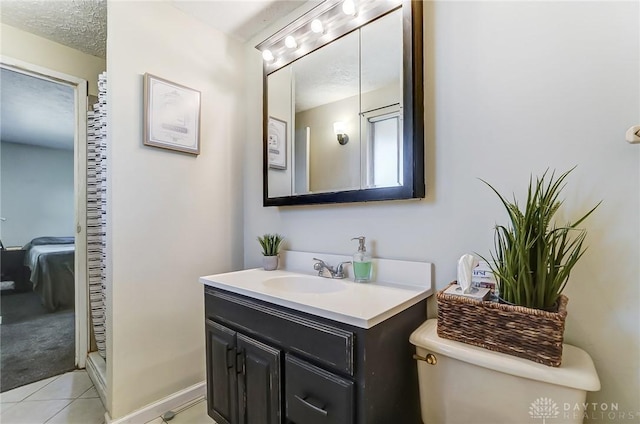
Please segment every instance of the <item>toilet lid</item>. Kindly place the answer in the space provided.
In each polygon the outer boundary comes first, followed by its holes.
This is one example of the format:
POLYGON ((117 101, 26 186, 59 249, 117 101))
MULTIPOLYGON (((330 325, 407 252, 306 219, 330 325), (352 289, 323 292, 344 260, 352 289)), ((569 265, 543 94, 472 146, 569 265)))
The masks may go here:
POLYGON ((552 367, 540 364, 521 358, 442 338, 437 335, 437 319, 430 319, 424 323, 410 335, 411 343, 428 351, 479 366, 519 377, 587 391, 600 391, 600 382, 591 357, 584 350, 564 343, 561 367, 552 367))

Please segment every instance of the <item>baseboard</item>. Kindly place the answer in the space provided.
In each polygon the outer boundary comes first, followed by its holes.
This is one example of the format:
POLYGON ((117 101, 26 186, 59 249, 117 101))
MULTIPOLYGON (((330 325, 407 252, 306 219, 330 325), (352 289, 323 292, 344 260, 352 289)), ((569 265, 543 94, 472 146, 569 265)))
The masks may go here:
POLYGON ((110 416, 108 412, 105 414, 106 424, 133 424, 146 423, 160 417, 168 411, 175 410, 184 405, 204 397, 206 394, 206 382, 203 381, 150 404, 123 417, 113 420, 110 416))
POLYGON ((106 364, 104 359, 96 352, 92 352, 88 354, 86 361, 86 369, 87 373, 94 384, 94 386, 106 410, 107 403, 106 400, 106 364))

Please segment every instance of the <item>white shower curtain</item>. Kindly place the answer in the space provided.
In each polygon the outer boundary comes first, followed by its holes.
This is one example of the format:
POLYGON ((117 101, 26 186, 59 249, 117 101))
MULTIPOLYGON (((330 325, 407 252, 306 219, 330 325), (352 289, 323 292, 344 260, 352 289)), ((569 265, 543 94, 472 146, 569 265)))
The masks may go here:
POLYGON ((106 156, 107 129, 106 114, 106 72, 99 75, 98 84, 98 101, 94 106, 92 111, 87 112, 87 255, 90 305, 93 330, 98 351, 101 356, 106 360, 106 301, 105 297, 106 283, 106 156))

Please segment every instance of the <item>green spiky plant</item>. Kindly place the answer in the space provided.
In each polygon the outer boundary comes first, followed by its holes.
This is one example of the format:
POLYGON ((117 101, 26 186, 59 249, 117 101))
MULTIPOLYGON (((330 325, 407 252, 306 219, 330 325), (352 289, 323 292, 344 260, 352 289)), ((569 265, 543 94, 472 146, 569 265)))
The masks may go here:
POLYGON ((256 237, 262 248, 262 254, 265 256, 274 256, 278 255, 280 247, 284 239, 282 236, 276 233, 277 234, 265 234, 261 237, 256 237))
POLYGON ((557 226, 552 218, 564 201, 559 199, 559 195, 565 185, 565 179, 575 167, 555 178, 555 171, 548 175, 548 170, 539 178, 530 177, 525 209, 521 210, 516 200, 508 201, 491 185, 482 179, 498 196, 508 213, 511 226, 496 225, 494 239, 495 252, 491 252, 492 261, 487 261, 495 276, 499 287, 500 297, 507 302, 536 309, 553 310, 560 295, 565 287, 572 269, 584 253, 583 245, 587 230, 576 228, 599 206, 601 202, 574 223, 557 226))

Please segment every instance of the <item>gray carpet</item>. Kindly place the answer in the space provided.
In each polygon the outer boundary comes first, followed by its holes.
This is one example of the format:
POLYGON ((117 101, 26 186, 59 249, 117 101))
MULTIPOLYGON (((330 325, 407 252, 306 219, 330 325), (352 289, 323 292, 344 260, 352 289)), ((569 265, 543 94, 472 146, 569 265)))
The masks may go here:
POLYGON ((0 393, 18 387, 75 369, 75 333, 74 310, 70 309, 49 313, 41 306, 39 297, 33 292, 24 293, 0 294, 2 322, 0 326, 0 393))

